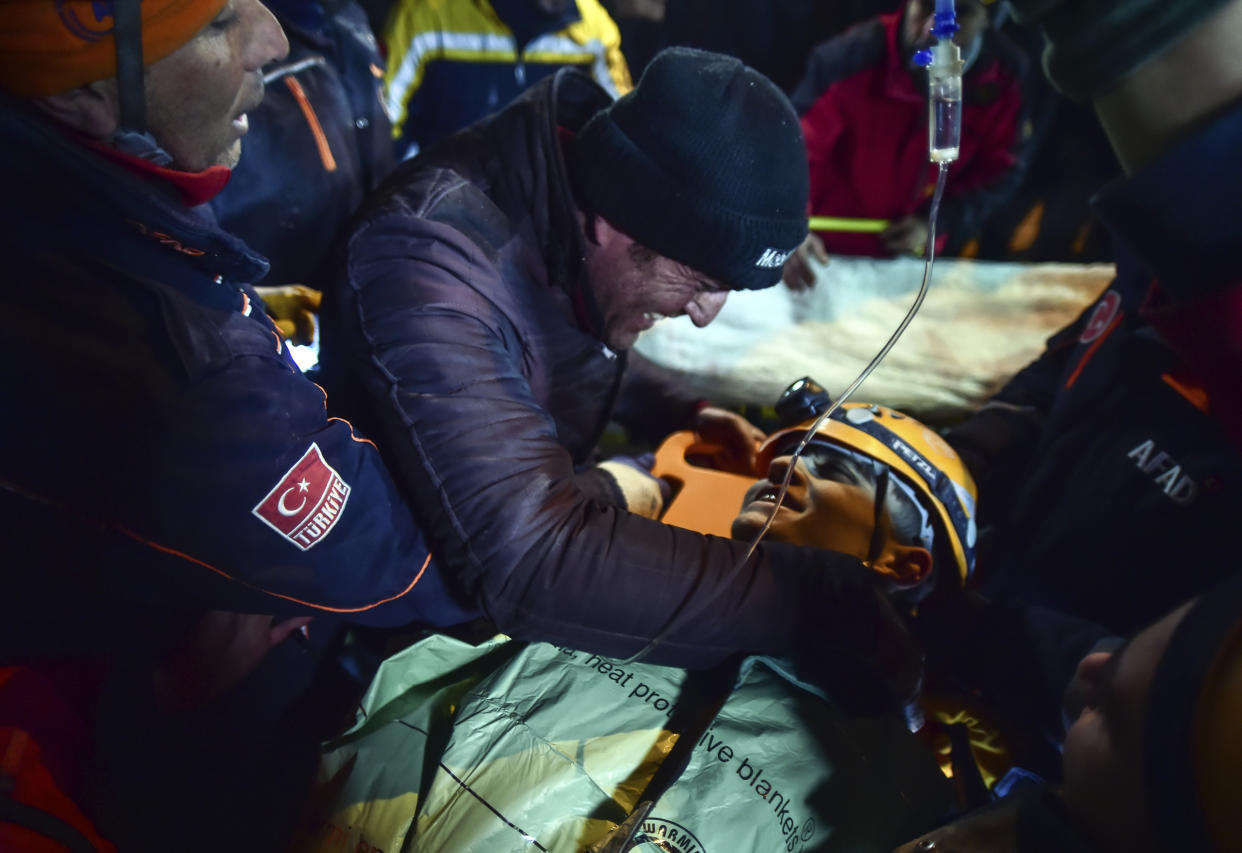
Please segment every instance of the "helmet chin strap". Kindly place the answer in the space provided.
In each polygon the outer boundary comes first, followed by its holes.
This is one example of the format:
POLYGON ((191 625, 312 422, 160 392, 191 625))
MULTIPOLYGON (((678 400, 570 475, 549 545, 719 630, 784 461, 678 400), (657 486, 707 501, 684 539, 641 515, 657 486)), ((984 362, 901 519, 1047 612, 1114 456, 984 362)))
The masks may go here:
POLYGON ((171 165, 172 159, 159 145, 147 130, 141 12, 140 0, 113 0, 114 31, 120 122, 112 143, 119 150, 162 166, 171 165))
POLYGON ((117 76, 120 106, 120 124, 126 130, 141 133, 146 132, 146 117, 143 72, 142 27, 140 0, 113 0, 114 30, 117 76))

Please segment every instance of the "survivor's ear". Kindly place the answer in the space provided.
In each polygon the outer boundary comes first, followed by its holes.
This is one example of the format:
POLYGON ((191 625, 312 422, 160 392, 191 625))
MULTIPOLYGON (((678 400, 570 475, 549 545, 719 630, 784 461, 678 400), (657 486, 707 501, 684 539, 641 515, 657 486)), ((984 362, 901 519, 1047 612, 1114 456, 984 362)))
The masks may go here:
POLYGON ((33 99, 36 106, 61 123, 93 139, 110 140, 119 126, 119 101, 115 80, 109 79, 86 84, 61 94, 33 99))
POLYGON ((927 549, 914 545, 903 545, 890 542, 882 554, 872 565, 874 570, 889 577, 901 588, 911 588, 923 582, 930 575, 933 565, 932 555, 927 549))

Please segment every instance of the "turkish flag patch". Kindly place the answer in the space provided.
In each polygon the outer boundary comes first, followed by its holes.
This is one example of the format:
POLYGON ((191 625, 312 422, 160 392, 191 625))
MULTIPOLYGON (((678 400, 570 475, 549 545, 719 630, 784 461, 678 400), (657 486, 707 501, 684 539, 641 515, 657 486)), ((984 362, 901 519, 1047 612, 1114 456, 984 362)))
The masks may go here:
POLYGON ((322 541, 341 518, 351 488, 325 460, 317 444, 312 443, 307 451, 283 476, 278 483, 251 512, 304 552, 322 541))
POLYGON ((1109 290, 1099 301, 1079 339, 1079 343, 1089 343, 1100 337, 1107 329, 1116 315, 1121 304, 1121 296, 1116 290, 1109 290))

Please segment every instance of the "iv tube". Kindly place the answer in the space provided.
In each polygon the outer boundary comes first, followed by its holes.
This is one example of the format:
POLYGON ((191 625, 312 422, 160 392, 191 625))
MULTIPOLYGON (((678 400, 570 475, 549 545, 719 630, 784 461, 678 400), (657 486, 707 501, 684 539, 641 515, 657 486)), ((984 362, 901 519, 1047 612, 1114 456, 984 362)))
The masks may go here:
POLYGON ((749 560, 771 524, 784 499, 791 481, 795 464, 809 442, 815 435, 820 427, 841 405, 845 403, 888 354, 909 325, 923 303, 929 286, 935 251, 936 222, 948 171, 948 162, 942 162, 939 167, 936 187, 929 215, 929 231, 924 272, 920 287, 914 302, 899 325, 877 354, 825 412, 820 414, 806 432, 794 451, 772 511, 764 525, 755 536, 739 565, 749 560))
POLYGON ((742 572, 770 527, 786 496, 796 463, 804 449, 820 427, 854 392, 868 377, 894 346, 911 322, 923 303, 930 281, 935 252, 936 224, 948 172, 948 162, 940 162, 935 190, 929 214, 929 228, 924 271, 920 287, 914 302, 902 321, 881 349, 857 377, 833 403, 830 407, 815 420, 796 447, 767 521, 754 537, 745 553, 716 587, 716 592, 705 595, 694 611, 686 612, 684 608, 674 613, 667 624, 646 646, 622 663, 630 663, 640 660, 652 651, 683 619, 692 617, 712 605, 720 590, 726 588, 731 580, 742 572))

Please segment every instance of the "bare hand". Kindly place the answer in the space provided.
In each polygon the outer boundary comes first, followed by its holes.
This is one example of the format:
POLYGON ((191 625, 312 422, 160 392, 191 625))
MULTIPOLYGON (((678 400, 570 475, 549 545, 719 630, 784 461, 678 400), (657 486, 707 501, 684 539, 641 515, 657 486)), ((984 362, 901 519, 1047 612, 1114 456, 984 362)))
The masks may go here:
POLYGON ((894 223, 884 230, 879 237, 886 250, 894 255, 907 254, 922 256, 925 252, 929 233, 925 218, 912 214, 894 223))
POLYGON ((693 429, 707 443, 723 448, 713 461, 714 467, 727 472, 750 475, 754 473, 756 453, 765 436, 763 432, 737 413, 713 406, 707 406, 698 413, 693 429))
POLYGON ((813 287, 816 281, 816 274, 808 260, 812 256, 822 264, 829 263, 829 257, 821 238, 812 232, 786 261, 783 268, 782 277, 786 285, 793 291, 802 291, 813 287))
POLYGON ((320 291, 298 284, 280 286, 255 287, 256 291, 264 301, 268 313, 275 321, 281 333, 295 344, 308 345, 313 342, 315 325, 314 316, 320 308, 322 296, 320 291))

